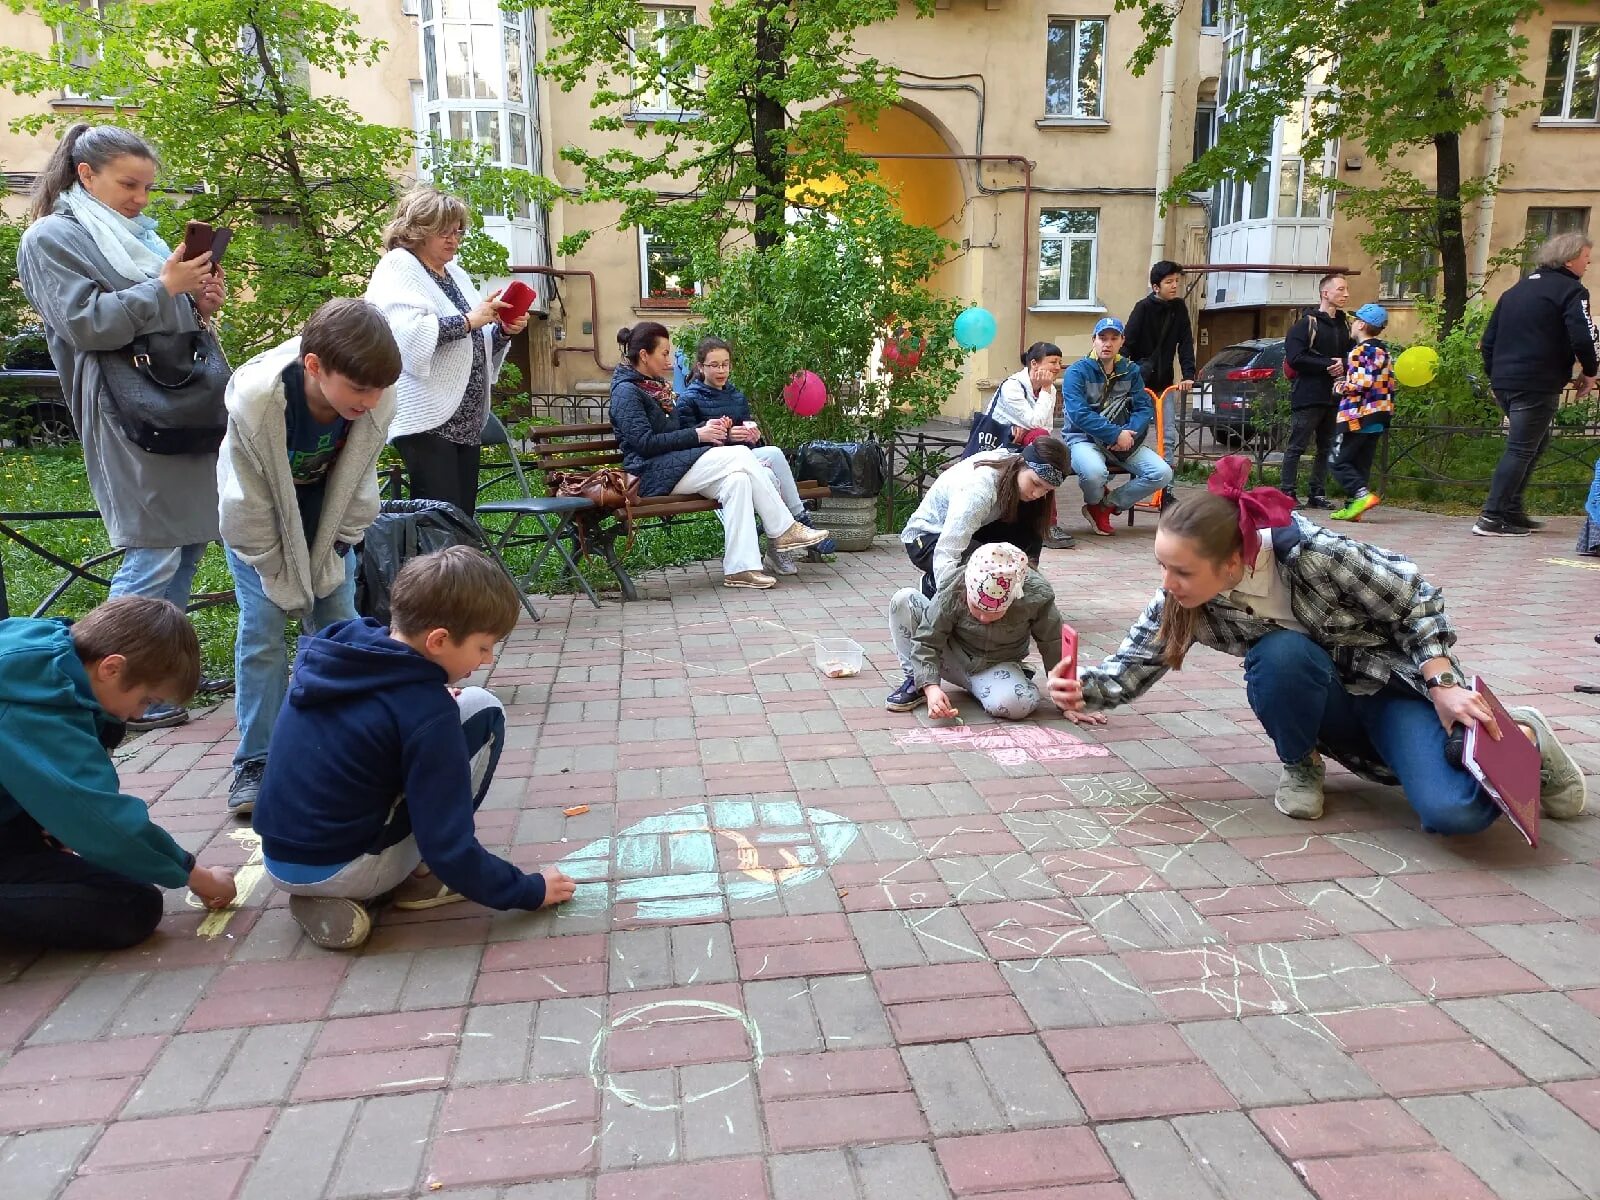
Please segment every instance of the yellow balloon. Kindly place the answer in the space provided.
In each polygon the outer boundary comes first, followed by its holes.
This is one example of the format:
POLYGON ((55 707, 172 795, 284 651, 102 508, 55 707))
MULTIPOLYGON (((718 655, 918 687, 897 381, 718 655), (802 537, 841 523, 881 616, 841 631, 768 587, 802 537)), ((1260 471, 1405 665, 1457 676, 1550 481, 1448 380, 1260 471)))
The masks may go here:
POLYGON ((1406 387, 1421 387, 1431 382, 1436 376, 1440 362, 1440 356, 1434 348, 1425 346, 1414 346, 1401 353, 1395 360, 1393 370, 1398 381, 1406 387))

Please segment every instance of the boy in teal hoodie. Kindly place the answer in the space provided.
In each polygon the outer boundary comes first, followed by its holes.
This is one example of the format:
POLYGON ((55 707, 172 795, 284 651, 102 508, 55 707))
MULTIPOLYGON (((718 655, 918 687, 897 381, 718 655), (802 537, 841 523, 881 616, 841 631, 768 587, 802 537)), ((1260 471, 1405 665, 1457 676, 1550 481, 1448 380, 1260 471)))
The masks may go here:
POLYGON ((101 605, 77 621, 20 618, 0 621, 0 938, 36 946, 76 949, 120 949, 140 943, 153 932, 164 910, 160 887, 188 887, 211 908, 227 907, 236 895, 230 872, 201 866, 149 817, 145 802, 122 792, 110 752, 123 737, 124 723, 157 703, 183 704, 197 688, 201 661, 195 632, 183 612, 165 599, 123 596, 101 605))

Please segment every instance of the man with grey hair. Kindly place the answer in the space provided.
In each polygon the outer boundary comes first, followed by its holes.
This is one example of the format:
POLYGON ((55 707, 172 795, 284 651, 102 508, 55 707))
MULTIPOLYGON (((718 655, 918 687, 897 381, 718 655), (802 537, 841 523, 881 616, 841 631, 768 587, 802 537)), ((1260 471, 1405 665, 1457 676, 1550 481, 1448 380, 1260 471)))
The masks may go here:
POLYGON ((1509 420, 1506 446, 1493 475, 1488 496, 1472 532, 1481 536, 1526 536, 1543 524, 1527 516, 1523 494, 1536 463, 1547 445, 1562 391, 1572 382, 1574 361, 1580 366, 1575 392, 1581 397, 1594 390, 1600 370, 1600 339, 1591 314, 1589 293, 1580 280, 1590 263, 1593 243, 1582 233, 1566 233, 1551 238, 1538 250, 1538 268, 1507 291, 1496 304, 1481 342, 1482 357, 1496 401, 1509 420))

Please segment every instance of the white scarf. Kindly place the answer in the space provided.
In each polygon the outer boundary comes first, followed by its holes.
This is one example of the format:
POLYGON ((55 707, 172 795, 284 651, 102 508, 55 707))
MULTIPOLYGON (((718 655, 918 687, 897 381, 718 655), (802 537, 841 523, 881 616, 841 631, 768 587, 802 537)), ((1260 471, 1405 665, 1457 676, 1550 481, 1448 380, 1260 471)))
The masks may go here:
POLYGON ((155 222, 148 217, 128 218, 93 197, 79 183, 74 185, 61 195, 61 202, 89 233, 113 270, 127 279, 140 281, 158 276, 172 251, 156 232, 155 222))

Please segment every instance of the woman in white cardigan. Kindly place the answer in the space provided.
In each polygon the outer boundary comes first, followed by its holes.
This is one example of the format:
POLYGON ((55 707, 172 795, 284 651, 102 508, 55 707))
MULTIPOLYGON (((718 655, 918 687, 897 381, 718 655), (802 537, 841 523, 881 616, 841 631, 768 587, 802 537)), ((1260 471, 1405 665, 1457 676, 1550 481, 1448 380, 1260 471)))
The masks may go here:
POLYGON ((471 516, 475 508, 481 435, 489 410, 490 390, 510 347, 510 339, 527 327, 526 315, 509 322, 501 320, 499 291, 473 302, 477 287, 454 260, 470 216, 464 201, 423 186, 405 194, 384 234, 385 254, 373 272, 365 298, 384 313, 402 353, 403 372, 397 386, 397 408, 389 438, 405 464, 412 498, 449 501, 471 516))

